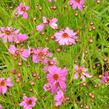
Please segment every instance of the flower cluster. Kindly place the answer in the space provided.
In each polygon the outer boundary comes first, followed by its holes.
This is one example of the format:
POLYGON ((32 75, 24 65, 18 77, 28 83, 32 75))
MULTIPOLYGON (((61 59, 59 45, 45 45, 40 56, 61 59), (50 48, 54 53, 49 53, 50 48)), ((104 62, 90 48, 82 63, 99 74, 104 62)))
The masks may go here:
POLYGON ((25 34, 20 33, 20 30, 14 29, 16 28, 6 27, 1 27, 0 30, 0 39, 1 37, 4 41, 5 42, 10 42, 21 43, 27 40, 28 38, 29 37, 25 34))

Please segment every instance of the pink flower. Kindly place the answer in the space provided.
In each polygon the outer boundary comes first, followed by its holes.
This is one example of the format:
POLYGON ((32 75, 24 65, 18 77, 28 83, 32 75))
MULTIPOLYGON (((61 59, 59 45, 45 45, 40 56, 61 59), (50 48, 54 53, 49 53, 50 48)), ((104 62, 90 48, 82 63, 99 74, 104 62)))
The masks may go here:
POLYGON ((50 67, 48 71, 49 73, 47 75, 47 79, 48 83, 52 85, 52 92, 55 93, 59 88, 63 90, 66 90, 66 81, 67 69, 66 68, 62 69, 55 66, 51 67, 50 67), (53 89, 54 89, 54 90, 53 91, 53 89))
POLYGON ((109 72, 105 72, 103 76, 102 75, 101 83, 108 83, 109 81, 109 72))
POLYGON ((27 19, 28 17, 27 9, 28 11, 29 9, 30 8, 22 3, 19 3, 21 4, 17 7, 16 12, 17 16, 21 16, 19 15, 23 16, 24 19, 27 19))
POLYGON ((83 9, 83 6, 85 2, 85 0, 70 0, 70 4, 74 10, 75 9, 77 8, 81 10, 83 9))
POLYGON ((44 72, 47 72, 50 67, 55 66, 56 66, 57 62, 57 59, 55 58, 51 59, 44 59, 44 65, 45 65, 43 69, 44 72))
POLYGON ((20 56, 23 60, 27 60, 27 59, 30 55, 30 50, 28 49, 20 48, 22 49, 17 49, 14 45, 10 45, 9 49, 7 50, 14 56, 20 56))
POLYGON ((13 86, 11 79, 11 78, 6 79, 4 78, 0 78, 0 94, 5 94, 6 93, 8 88, 13 86))
POLYGON ((27 60, 27 59, 30 55, 30 50, 28 49, 21 49, 20 55, 23 60, 27 60))
POLYGON ((37 26, 36 25, 36 30, 41 31, 44 29, 45 25, 45 24, 42 23, 40 24, 37 26))
POLYGON ((41 47, 37 49, 32 49, 33 51, 32 60, 34 63, 43 62, 44 59, 48 57, 51 57, 52 55, 51 51, 50 53, 48 49, 49 48, 41 48, 41 47))
POLYGON ((8 48, 9 53, 12 53, 10 54, 15 55, 17 50, 17 49, 14 45, 10 45, 9 50, 8 48))
POLYGON ((58 29, 58 25, 56 24, 58 20, 57 18, 48 19, 45 17, 41 18, 43 19, 43 23, 42 23, 37 26, 36 25, 36 29, 39 31, 42 31, 43 30, 45 26, 49 25, 50 27, 54 29, 58 29))
POLYGON ((56 41, 61 45, 71 45, 77 43, 75 42, 77 38, 77 37, 75 32, 68 27, 65 28, 67 29, 64 29, 54 34, 56 41))
POLYGON ((16 43, 20 43, 26 41, 28 38, 29 37, 25 34, 18 33, 20 34, 16 35, 16 37, 14 37, 14 42, 16 43))
POLYGON ((86 67, 75 65, 74 68, 75 72, 74 77, 75 80, 79 78, 79 75, 81 79, 84 80, 85 80, 85 77, 91 78, 92 76, 89 74, 87 72, 88 69, 84 68, 86 67))
POLYGON ((23 103, 22 101, 19 105, 24 107, 24 109, 32 109, 36 104, 37 99, 34 97, 30 97, 30 98, 26 96, 23 97, 23 103))
POLYGON ((63 91, 60 90, 56 93, 58 94, 54 96, 55 104, 55 106, 59 106, 63 103, 65 99, 63 91))
POLYGON ((3 38, 4 42, 13 42, 13 38, 15 37, 15 33, 16 35, 19 31, 9 27, 4 28, 6 27, 1 27, 0 30, 1 34, 0 32, 0 38, 3 38))
POLYGON ((43 23, 50 26, 50 27, 54 29, 58 29, 58 27, 56 23, 57 23, 58 19, 56 18, 48 19, 45 17, 43 17, 43 23))
POLYGON ((0 105, 0 109, 3 109, 2 105, 0 105))

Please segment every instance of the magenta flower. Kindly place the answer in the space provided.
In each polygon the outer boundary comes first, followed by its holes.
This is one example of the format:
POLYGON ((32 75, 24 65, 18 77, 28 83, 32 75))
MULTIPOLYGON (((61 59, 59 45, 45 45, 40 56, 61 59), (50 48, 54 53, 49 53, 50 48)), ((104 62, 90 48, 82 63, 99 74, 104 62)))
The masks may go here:
POLYGON ((59 89, 66 90, 66 78, 67 72, 68 72, 66 68, 62 69, 55 66, 51 67, 50 67, 48 71, 49 73, 47 75, 47 79, 48 83, 52 85, 52 88, 51 86, 52 89, 53 94, 54 93, 59 89), (54 90, 53 91, 53 89, 54 89, 54 90))
POLYGON ((22 49, 17 49, 14 45, 10 45, 9 50, 8 48, 9 53, 10 53, 14 56, 20 56, 23 60, 27 60, 27 59, 30 55, 30 50, 28 49, 20 48, 22 49))
POLYGON ((24 19, 27 19, 28 17, 27 9, 28 11, 29 9, 30 8, 22 3, 20 3, 16 10, 16 15, 18 16, 22 15, 20 16, 23 16, 24 19))
POLYGON ((68 27, 65 28, 67 29, 64 29, 54 34, 55 38, 56 41, 61 45, 71 45, 76 43, 77 35, 76 37, 76 32, 75 32, 68 27))
POLYGON ((0 105, 0 109, 3 109, 2 105, 0 105))
POLYGON ((29 37, 25 34, 18 33, 20 34, 16 35, 16 37, 14 37, 14 42, 17 43, 21 43, 27 40, 28 38, 29 37))
POLYGON ((43 17, 43 23, 42 23, 37 26, 36 25, 36 30, 41 31, 43 30, 45 26, 49 25, 50 27, 54 29, 58 29, 58 25, 56 24, 58 20, 57 18, 48 19, 45 17, 43 17))
POLYGON ((69 0, 70 4, 74 10, 75 9, 77 8, 81 10, 83 9, 83 6, 85 2, 85 0, 70 0, 70 2, 69 0))
POLYGON ((37 99, 34 97, 30 97, 30 98, 26 96, 23 97, 23 103, 22 101, 19 105, 24 107, 24 109, 32 109, 36 104, 37 99))
POLYGON ((109 82, 109 72, 105 72, 103 76, 102 75, 101 83, 104 83, 102 84, 107 83, 109 82))
POLYGON ((88 69, 84 68, 86 67, 75 65, 74 68, 75 72, 74 77, 75 80, 79 78, 79 75, 81 79, 84 80, 85 80, 85 77, 91 78, 92 76, 88 73, 87 72, 88 69))
POLYGON ((65 100, 64 94, 63 91, 60 90, 56 93, 58 94, 54 96, 55 104, 55 106, 60 106, 65 100))
POLYGON ((49 48, 41 48, 41 47, 37 49, 32 49, 33 53, 32 58, 32 60, 34 63, 43 62, 45 58, 46 59, 47 57, 51 57, 52 55, 51 51, 50 53, 48 49, 49 48))
POLYGON ((0 94, 5 94, 7 92, 8 88, 13 86, 11 79, 11 78, 6 79, 4 78, 0 78, 0 94))

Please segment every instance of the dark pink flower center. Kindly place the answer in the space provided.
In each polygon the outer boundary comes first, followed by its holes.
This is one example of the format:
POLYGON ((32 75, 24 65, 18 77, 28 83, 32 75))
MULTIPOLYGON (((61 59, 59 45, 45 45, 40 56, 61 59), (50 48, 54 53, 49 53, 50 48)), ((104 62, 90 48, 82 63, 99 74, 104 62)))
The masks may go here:
POLYGON ((5 34, 8 35, 12 34, 11 33, 11 31, 7 30, 5 30, 5 34))
POLYGON ((6 86, 6 80, 2 80, 0 83, 0 88, 2 86, 6 86))
POLYGON ((69 35, 67 33, 63 33, 62 36, 64 38, 69 38, 69 35))
POLYGON ((81 0, 74 0, 79 3, 80 3, 81 0))
POLYGON ((25 6, 24 8, 23 6, 21 9, 22 12, 25 12, 26 10, 25 6))
POLYGON ((59 78, 59 76, 56 72, 53 76, 54 80, 58 80, 59 78))
POLYGON ((32 100, 31 99, 26 102, 27 105, 31 105, 32 104, 32 100))

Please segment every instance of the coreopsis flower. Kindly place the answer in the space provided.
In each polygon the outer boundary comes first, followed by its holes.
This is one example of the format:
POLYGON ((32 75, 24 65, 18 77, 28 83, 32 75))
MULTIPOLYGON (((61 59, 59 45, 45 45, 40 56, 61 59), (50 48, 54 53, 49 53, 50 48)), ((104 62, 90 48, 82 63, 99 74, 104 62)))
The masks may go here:
POLYGON ((36 26, 36 28, 38 31, 42 31, 43 30, 45 26, 49 25, 50 27, 54 29, 58 29, 58 25, 56 24, 58 20, 59 19, 55 18, 49 19, 45 17, 41 18, 43 19, 43 23, 40 24, 36 26))
POLYGON ((87 72, 88 70, 88 69, 82 66, 75 65, 74 68, 75 72, 74 77, 75 80, 79 78, 80 76, 80 79, 85 80, 86 77, 89 78, 93 77, 87 72))
POLYGON ((36 104, 37 99, 35 97, 31 97, 23 96, 23 103, 22 101, 19 105, 24 107, 24 109, 32 109, 36 104))
POLYGON ((55 58, 51 59, 44 59, 44 64, 43 62, 44 66, 43 71, 46 72, 47 72, 50 67, 55 66, 56 66, 57 62, 57 59, 55 58))
POLYGON ((16 16, 23 16, 24 19, 27 19, 28 17, 27 9, 28 11, 29 9, 29 7, 22 3, 20 3, 16 10, 16 16))
POLYGON ((10 27, 1 27, 0 30, 0 38, 3 38, 4 42, 13 42, 13 38, 14 40, 15 35, 19 33, 19 30, 14 29, 10 27))
POLYGON ((68 27, 66 27, 66 28, 61 30, 58 32, 54 34, 55 40, 61 45, 71 45, 76 44, 77 34, 76 36, 77 33, 72 30, 68 27))
POLYGON ((61 105, 65 100, 64 94, 62 90, 60 90, 56 93, 58 94, 54 96, 55 103, 55 107, 56 105, 57 107, 61 105))
POLYGON ((109 81, 109 72, 106 71, 102 77, 101 82, 101 83, 105 84, 103 83, 108 83, 109 81))
POLYGON ((52 54, 53 53, 49 52, 48 48, 41 48, 41 47, 37 49, 32 49, 33 53, 32 54, 32 60, 34 63, 43 62, 45 58, 46 59, 48 57, 52 57, 52 54))
POLYGON ((71 0, 69 1, 72 8, 75 9, 77 8, 81 10, 83 9, 83 6, 85 2, 85 0, 71 0))
POLYGON ((10 45, 9 50, 8 48, 9 53, 10 53, 14 56, 20 56, 23 60, 27 60, 27 59, 30 55, 30 51, 31 50, 22 48, 20 49, 16 48, 14 45, 10 45))
POLYGON ((8 79, 2 78, 0 78, 0 94, 5 94, 7 92, 8 88, 13 86, 11 79, 12 78, 6 78, 8 79))
POLYGON ((14 37, 14 42, 17 43, 21 43, 27 40, 28 38, 29 37, 25 34, 22 34, 20 33, 15 36, 17 37, 14 37))
POLYGON ((54 94, 56 92, 60 89, 64 90, 62 91, 66 90, 66 77, 68 72, 66 68, 62 69, 55 66, 51 67, 48 69, 49 74, 48 72, 47 76, 47 79, 48 83, 52 85, 51 88, 51 89, 54 94))

